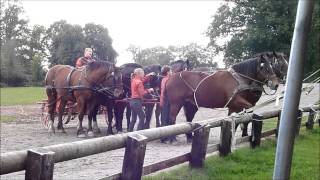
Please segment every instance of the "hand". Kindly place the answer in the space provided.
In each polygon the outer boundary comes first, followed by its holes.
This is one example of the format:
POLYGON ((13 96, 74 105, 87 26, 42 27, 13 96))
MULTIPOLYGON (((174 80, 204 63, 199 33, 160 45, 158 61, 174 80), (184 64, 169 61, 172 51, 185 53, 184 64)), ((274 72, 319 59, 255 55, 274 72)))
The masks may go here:
POLYGON ((154 92, 154 89, 153 88, 149 88, 148 91, 150 93, 154 92))
POLYGON ((147 75, 151 76, 155 76, 157 74, 154 72, 152 72, 147 75))

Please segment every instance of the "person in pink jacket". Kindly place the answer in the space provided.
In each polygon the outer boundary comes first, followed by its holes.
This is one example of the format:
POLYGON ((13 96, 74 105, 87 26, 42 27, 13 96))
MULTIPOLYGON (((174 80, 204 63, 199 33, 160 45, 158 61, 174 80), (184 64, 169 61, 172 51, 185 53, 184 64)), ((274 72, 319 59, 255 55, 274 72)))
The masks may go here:
MULTIPOLYGON (((166 95, 165 89, 167 81, 168 81, 172 73, 171 68, 168 66, 163 66, 161 70, 161 75, 164 76, 161 82, 161 91, 160 98, 161 116, 161 126, 165 126, 170 125, 169 122, 169 121, 170 115, 169 117, 170 110, 170 106, 167 98, 166 95)), ((163 138, 162 137, 161 142, 164 143, 168 140, 170 140, 167 138, 163 138)))

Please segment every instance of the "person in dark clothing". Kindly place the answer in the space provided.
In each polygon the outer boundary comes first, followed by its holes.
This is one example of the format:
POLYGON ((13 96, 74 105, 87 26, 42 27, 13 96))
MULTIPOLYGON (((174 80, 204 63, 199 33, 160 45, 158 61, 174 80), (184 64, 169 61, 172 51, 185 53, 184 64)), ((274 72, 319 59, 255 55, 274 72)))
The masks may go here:
POLYGON ((152 88, 148 89, 144 89, 144 85, 143 83, 150 80, 150 76, 155 74, 156 73, 151 73, 145 76, 144 77, 144 72, 142 68, 138 68, 134 70, 133 80, 132 78, 131 83, 131 98, 129 102, 130 106, 132 110, 132 119, 129 125, 128 130, 130 132, 132 132, 134 128, 136 122, 137 116, 139 117, 139 121, 137 130, 142 130, 144 126, 145 120, 145 114, 143 110, 142 105, 143 96, 148 93, 152 93, 154 91, 152 88))

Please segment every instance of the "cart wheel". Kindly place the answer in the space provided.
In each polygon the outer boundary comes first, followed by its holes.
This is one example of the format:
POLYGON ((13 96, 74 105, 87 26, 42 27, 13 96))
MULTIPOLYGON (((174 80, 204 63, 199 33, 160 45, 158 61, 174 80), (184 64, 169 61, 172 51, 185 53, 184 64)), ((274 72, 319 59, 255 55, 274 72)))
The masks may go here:
POLYGON ((45 129, 48 129, 48 125, 50 118, 50 114, 48 112, 47 102, 43 102, 42 106, 41 107, 41 112, 42 110, 40 119, 42 123, 42 124, 45 129))
POLYGON ((42 124, 45 129, 48 129, 48 125, 50 118, 50 114, 48 113, 42 113, 40 119, 41 117, 41 120, 42 124))

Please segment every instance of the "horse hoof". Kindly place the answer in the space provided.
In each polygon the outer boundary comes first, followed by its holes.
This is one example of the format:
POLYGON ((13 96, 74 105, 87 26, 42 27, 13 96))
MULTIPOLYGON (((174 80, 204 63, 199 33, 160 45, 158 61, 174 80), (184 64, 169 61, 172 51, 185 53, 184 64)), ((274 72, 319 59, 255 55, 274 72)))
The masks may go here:
POLYGON ((76 136, 79 138, 86 138, 86 135, 83 133, 81 133, 76 136))
POLYGON ((87 135, 89 136, 87 137, 94 137, 95 136, 93 131, 88 131, 87 135))

